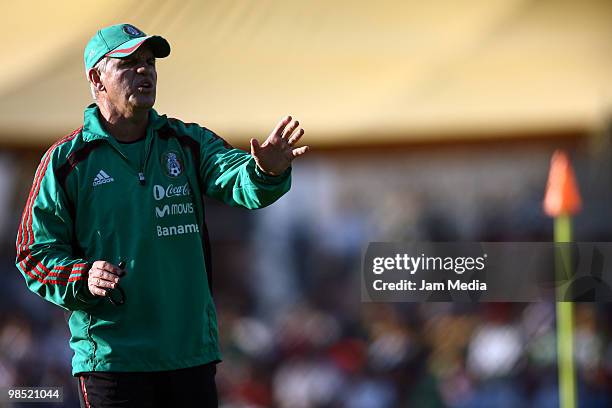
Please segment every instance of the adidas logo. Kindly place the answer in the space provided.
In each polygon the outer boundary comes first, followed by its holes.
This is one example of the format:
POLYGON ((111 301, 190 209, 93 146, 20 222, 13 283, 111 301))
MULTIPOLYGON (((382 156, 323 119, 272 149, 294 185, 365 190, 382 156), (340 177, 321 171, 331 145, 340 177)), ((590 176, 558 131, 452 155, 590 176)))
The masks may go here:
POLYGON ((114 181, 114 179, 107 174, 104 170, 100 170, 96 176, 95 177, 93 183, 93 187, 97 186, 101 184, 109 183, 114 181))

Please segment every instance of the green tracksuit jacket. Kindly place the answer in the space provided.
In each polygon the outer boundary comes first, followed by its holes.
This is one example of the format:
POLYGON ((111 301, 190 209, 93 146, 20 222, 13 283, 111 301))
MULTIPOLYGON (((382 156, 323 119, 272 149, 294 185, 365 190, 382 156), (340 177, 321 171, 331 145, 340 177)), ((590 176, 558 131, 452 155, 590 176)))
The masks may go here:
POLYGON ((151 109, 145 143, 144 163, 139 169, 123 155, 116 140, 106 132, 100 124, 98 107, 94 104, 85 109, 83 127, 55 143, 44 155, 36 172, 18 232, 16 264, 30 289, 44 298, 70 311, 71 348, 74 352, 72 374, 89 371, 149 371, 179 369, 220 360, 216 314, 209 287, 210 262, 202 194, 219 199, 231 205, 257 209, 270 204, 290 189, 290 169, 282 176, 272 177, 261 173, 250 155, 229 145, 208 129, 162 116, 151 109), (121 260, 126 262, 127 275, 119 282, 126 295, 125 305, 113 306, 107 298, 95 297, 87 290, 87 271, 95 260, 105 260, 116 265, 121 260))

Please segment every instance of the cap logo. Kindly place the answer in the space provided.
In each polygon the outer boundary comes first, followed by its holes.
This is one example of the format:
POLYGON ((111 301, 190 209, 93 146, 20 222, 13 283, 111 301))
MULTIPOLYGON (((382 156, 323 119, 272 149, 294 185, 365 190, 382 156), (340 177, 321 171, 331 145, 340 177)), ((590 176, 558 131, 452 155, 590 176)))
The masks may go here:
POLYGON ((136 37, 142 36, 145 34, 144 33, 132 25, 127 24, 123 26, 123 31, 127 34, 131 36, 136 37))

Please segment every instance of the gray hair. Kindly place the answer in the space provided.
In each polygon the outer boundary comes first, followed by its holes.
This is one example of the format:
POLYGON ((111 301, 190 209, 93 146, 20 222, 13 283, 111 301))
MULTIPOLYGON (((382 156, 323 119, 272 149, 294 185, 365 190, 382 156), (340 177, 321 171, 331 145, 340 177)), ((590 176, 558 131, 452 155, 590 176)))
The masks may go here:
MULTIPOLYGON (((94 66, 95 67, 91 68, 97 70, 98 74, 102 74, 106 69, 108 61, 108 57, 104 57, 98 61, 94 66)), ((92 84, 90 80, 90 88, 92 97, 96 102, 97 100, 97 96, 98 92, 93 83, 92 84)), ((88 80, 89 82, 89 77, 88 80)))

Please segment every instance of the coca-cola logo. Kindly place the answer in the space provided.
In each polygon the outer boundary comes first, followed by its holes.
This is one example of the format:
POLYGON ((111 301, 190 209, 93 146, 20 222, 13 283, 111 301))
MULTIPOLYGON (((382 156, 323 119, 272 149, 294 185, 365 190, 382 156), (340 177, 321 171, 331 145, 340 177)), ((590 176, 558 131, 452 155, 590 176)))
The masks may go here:
POLYGON ((176 185, 171 184, 166 187, 159 185, 154 185, 153 189, 153 193, 154 199, 158 201, 166 198, 186 196, 191 196, 191 191, 189 186, 186 182, 184 185, 176 185))

